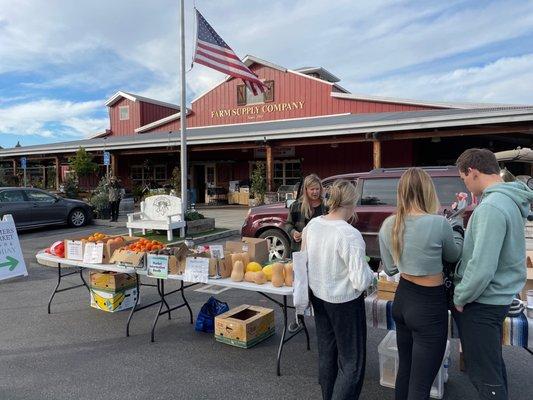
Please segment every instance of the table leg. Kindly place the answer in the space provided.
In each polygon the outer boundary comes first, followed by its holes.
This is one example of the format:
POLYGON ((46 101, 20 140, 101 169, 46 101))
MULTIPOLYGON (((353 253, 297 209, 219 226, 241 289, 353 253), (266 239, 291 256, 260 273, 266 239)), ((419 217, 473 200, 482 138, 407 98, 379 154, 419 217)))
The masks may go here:
POLYGON ((288 328, 287 319, 287 296, 283 296, 283 306, 282 304, 283 320, 284 324, 283 325, 283 330, 278 350, 277 357, 277 376, 281 376, 280 367, 282 350, 285 343, 285 336, 288 328))
POLYGON ((82 272, 83 268, 79 267, 79 271, 75 271, 64 274, 62 274, 62 270, 61 263, 58 263, 57 269, 58 271, 58 278, 57 283, 55 287, 49 300, 47 308, 48 314, 51 314, 51 305, 52 301, 56 294, 61 292, 70 290, 84 286, 90 291, 89 287, 83 277, 82 272), (61 279, 64 277, 80 273, 80 277, 83 283, 78 285, 70 286, 66 288, 58 289, 61 283, 61 279))
POLYGON ((168 318, 170 321, 171 317, 171 310, 165 298, 164 291, 164 280, 160 280, 160 282, 161 292, 159 293, 161 297, 161 299, 164 303, 167 309, 168 314, 168 318))
POLYGON ((137 297, 135 303, 132 308, 129 314, 127 322, 126 331, 126 336, 129 337, 129 331, 130 323, 134 313, 135 313, 140 297, 140 276, 136 276, 136 281, 137 297))
POLYGON ((61 271, 61 265, 59 262, 57 267, 58 273, 58 277, 57 284, 54 289, 48 303, 48 314, 51 314, 51 303, 55 295, 56 294, 61 282, 61 276, 62 278, 61 271))
POLYGON ((89 292, 90 294, 90 288, 86 281, 85 280, 83 276, 83 268, 79 268, 80 277, 83 283, 89 292))
POLYGON ((190 316, 190 323, 193 324, 193 315, 192 310, 185 296, 184 291, 184 284, 182 280, 181 283, 180 289, 183 301, 189 312, 190 316))
POLYGON ((160 305, 158 311, 156 314, 154 321, 152 325, 151 334, 151 342, 155 342, 155 328, 156 326, 163 307, 164 301, 164 286, 162 290, 161 286, 161 282, 163 282, 159 279, 157 279, 157 286, 158 292, 161 298, 160 303, 159 301, 160 305))

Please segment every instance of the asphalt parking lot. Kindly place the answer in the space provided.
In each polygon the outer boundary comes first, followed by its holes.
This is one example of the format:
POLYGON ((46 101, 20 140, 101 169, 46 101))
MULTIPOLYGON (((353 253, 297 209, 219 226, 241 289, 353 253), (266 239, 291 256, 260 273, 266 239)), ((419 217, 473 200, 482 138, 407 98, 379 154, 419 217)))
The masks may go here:
MULTIPOLYGON (((304 335, 300 335, 285 346, 282 361, 282 377, 275 375, 275 360, 282 322, 280 309, 257 294, 231 289, 216 297, 234 307, 245 303, 275 308, 277 328, 276 335, 248 350, 241 349, 215 342, 212 335, 195 332, 188 320, 188 315, 183 309, 173 312, 171 320, 160 318, 156 334, 156 343, 150 343, 150 329, 156 309, 152 308, 135 314, 131 327, 131 337, 125 338, 126 312, 108 313, 89 308, 89 295, 84 287, 57 294, 49 316, 46 311, 48 299, 56 283, 56 269, 37 265, 34 255, 36 251, 68 236, 75 237, 97 230, 116 234, 124 232, 124 228, 91 226, 76 230, 59 228, 21 233, 20 238, 30 276, 0 283, 0 396, 1 400, 36 399, 64 400, 79 399, 105 400, 116 399, 321 399, 317 378, 317 355, 314 322, 309 320, 308 325, 311 336, 311 351, 306 351, 304 335)), ((511 399, 531 399, 533 392, 533 357, 522 348, 504 347, 504 355, 508 369, 511 399)), ((366 373, 362 399, 393 399, 393 390, 380 386, 377 346, 387 332, 369 328, 368 333, 366 373)), ((476 395, 466 376, 458 370, 457 340, 453 340, 449 382, 445 388, 445 399, 475 399, 476 395)), ((195 315, 209 295, 189 289, 187 295, 195 315)), ((143 288, 141 302, 155 300, 155 289, 143 288)), ((64 279, 77 284, 75 275, 64 279)))

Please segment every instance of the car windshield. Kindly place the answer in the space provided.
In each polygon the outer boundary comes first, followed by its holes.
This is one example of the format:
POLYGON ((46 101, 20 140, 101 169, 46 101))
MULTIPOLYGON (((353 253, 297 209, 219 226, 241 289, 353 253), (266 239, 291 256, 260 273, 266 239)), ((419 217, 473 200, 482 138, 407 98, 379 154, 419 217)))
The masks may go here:
MULTIPOLYGON (((377 179, 368 179, 363 182, 363 192, 360 205, 380 205, 397 206, 397 187, 399 178, 379 178, 377 179)), ((468 192, 464 184, 459 177, 433 177, 433 179, 439 201, 443 206, 450 206, 456 199, 456 193, 463 192, 468 193, 468 204, 471 204, 471 196, 468 192)))

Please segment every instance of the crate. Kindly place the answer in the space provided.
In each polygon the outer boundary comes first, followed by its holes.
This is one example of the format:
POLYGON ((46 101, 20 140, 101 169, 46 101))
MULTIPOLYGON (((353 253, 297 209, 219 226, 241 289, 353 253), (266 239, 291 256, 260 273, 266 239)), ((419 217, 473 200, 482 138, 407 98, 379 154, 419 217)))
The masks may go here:
MULTIPOLYGON (((394 388, 398 367, 398 351, 396 341, 396 331, 389 331, 385 337, 378 346, 380 370, 380 384, 385 387, 394 388)), ((444 384, 448 379, 448 370, 450 363, 450 342, 448 339, 447 342, 446 349, 442 364, 433 383, 430 394, 430 397, 438 399, 442 399, 444 394, 444 384)))

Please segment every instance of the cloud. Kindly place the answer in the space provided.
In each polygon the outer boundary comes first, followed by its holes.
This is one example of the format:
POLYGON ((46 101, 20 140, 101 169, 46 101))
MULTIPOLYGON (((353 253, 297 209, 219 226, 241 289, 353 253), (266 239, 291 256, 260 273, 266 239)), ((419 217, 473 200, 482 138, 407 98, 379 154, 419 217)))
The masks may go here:
POLYGON ((397 96, 399 92, 406 98, 426 100, 457 101, 521 104, 533 104, 533 53, 517 57, 507 57, 480 67, 460 68, 445 73, 413 74, 402 76, 402 78, 394 77, 373 81, 360 86, 361 92, 387 96, 397 96))
POLYGON ((48 138, 64 136, 77 137, 84 137, 102 130, 108 126, 108 118, 90 117, 102 109, 101 101, 74 102, 48 99, 34 101, 0 108, 0 133, 18 136, 28 136, 35 135, 48 138))
MULTIPOLYGON (((241 57, 251 54, 288 68, 307 66, 323 66, 342 79, 341 85, 354 92, 406 98, 521 103, 533 103, 531 80, 533 44, 533 1, 495 0, 430 2, 423 0, 296 0, 289 2, 281 0, 220 0, 198 4, 204 16, 241 57)), ((68 0, 41 1, 33 0, 0 0, 0 108, 4 116, 0 122, 0 133, 29 134, 67 138, 107 127, 104 101, 119 89, 174 103, 179 103, 179 4, 174 0, 159 0, 155 3, 142 0, 89 1, 79 2, 68 0), (22 111, 24 107, 43 114, 37 120, 22 111), (55 106, 42 110, 41 103, 55 101, 55 106), (15 110, 15 114, 6 114, 4 110, 15 110), (82 104, 87 108, 75 111, 82 104)), ((219 83, 224 75, 197 64, 187 75, 188 102, 219 83)), ((186 0, 186 65, 190 66, 194 45, 194 20, 193 1, 186 0)))

